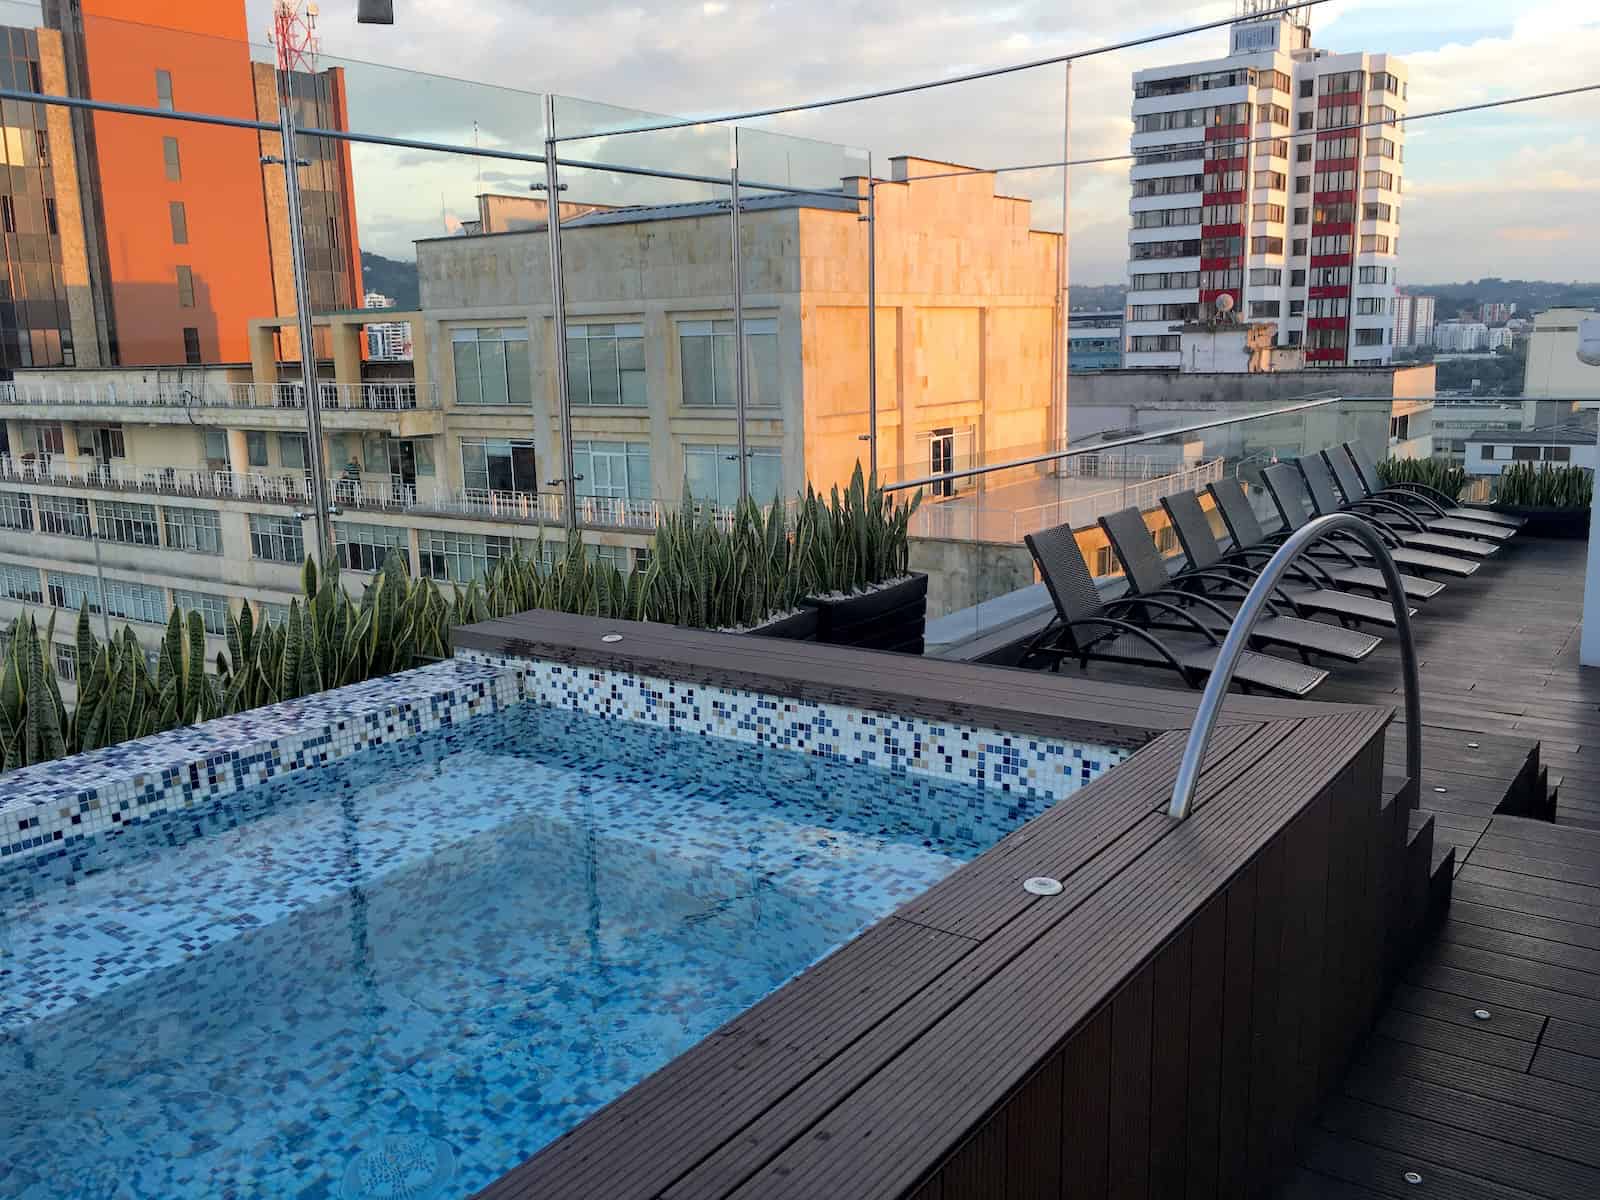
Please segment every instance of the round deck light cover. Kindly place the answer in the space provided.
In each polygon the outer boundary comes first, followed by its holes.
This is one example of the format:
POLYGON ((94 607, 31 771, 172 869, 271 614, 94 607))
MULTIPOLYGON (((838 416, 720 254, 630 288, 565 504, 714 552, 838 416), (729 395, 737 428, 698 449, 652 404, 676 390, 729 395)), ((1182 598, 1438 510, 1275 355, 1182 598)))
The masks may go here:
POLYGON ((612 644, 617 643, 623 640, 623 636, 619 633, 612 633, 604 634, 601 639, 602 643, 612 644))
POLYGON ((1063 890, 1063 886, 1059 880, 1049 877, 1029 877, 1023 884, 1023 889, 1028 893, 1039 896, 1052 896, 1060 894, 1063 890))

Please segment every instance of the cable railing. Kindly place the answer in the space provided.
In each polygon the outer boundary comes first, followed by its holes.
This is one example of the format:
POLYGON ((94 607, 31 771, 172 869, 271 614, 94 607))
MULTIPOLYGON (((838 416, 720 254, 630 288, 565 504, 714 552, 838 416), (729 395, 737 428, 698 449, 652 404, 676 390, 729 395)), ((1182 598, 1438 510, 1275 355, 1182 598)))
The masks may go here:
MULTIPOLYGON (((0 405, 25 407, 146 408, 187 410, 216 409, 305 408, 305 388, 299 381, 270 384, 208 382, 136 384, 109 382, 69 382, 65 380, 18 380, 0 383, 0 405)), ((389 412, 440 408, 438 384, 407 380, 352 383, 319 382, 319 406, 326 411, 339 410, 389 412)))
POLYGON ((1261 570, 1238 609, 1221 646, 1200 699, 1177 775, 1167 815, 1181 821, 1189 814, 1207 746, 1241 656, 1247 649, 1253 628, 1284 576, 1309 549, 1335 535, 1350 535, 1362 543, 1381 572, 1392 607, 1401 654, 1404 692, 1406 784, 1414 807, 1419 799, 1422 761, 1420 687, 1418 666, 1403 579, 1384 541, 1365 520, 1346 512, 1315 518, 1286 539, 1261 570))

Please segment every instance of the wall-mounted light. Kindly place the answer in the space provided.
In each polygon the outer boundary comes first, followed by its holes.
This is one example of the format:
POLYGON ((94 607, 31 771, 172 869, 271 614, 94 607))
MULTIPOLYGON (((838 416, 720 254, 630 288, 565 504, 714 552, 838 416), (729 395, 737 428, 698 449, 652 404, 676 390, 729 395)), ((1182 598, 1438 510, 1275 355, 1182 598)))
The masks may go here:
POLYGON ((358 0, 357 22, 361 24, 394 25, 394 0, 358 0))

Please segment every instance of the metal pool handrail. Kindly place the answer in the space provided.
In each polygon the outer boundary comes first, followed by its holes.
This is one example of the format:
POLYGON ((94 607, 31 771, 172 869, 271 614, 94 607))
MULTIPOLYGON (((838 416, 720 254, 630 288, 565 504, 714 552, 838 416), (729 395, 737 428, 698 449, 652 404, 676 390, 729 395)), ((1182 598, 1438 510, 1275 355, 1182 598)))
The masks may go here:
POLYGON ((1347 512, 1315 518, 1284 541, 1259 574, 1239 608, 1223 642, 1202 695, 1179 768, 1167 814, 1178 821, 1187 818, 1209 739, 1241 654, 1245 651, 1252 629, 1282 577, 1312 545, 1337 533, 1351 533, 1368 548, 1382 573, 1393 608, 1401 648, 1406 728, 1406 771, 1413 788, 1420 788, 1421 754, 1421 715, 1418 667, 1402 577, 1382 539, 1366 522, 1347 512))

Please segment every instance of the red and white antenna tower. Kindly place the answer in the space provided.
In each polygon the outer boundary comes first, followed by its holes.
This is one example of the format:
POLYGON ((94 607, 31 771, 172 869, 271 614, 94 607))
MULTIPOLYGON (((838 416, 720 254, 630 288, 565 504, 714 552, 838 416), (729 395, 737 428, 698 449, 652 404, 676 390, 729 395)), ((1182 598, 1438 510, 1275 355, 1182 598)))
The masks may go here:
POLYGON ((276 50, 278 71, 286 73, 298 71, 314 73, 320 48, 320 39, 316 29, 320 6, 309 0, 274 0, 273 25, 269 40, 276 50))

